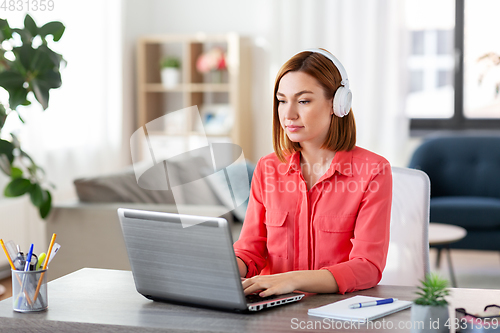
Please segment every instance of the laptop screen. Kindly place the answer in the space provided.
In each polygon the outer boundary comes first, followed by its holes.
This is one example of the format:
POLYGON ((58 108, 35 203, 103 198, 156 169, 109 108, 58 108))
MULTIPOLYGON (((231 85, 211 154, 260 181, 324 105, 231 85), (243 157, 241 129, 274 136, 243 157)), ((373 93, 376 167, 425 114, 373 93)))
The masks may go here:
MULTIPOLYGON (((226 220, 221 218, 204 218, 206 222, 193 221, 193 225, 183 229, 179 215, 175 214, 119 209, 118 212, 131 267, 138 292, 149 298, 160 300, 166 300, 191 303, 199 305, 242 309, 246 306, 232 244, 231 234, 226 220)), ((187 218, 200 219, 200 217, 182 215, 183 219, 187 218)))

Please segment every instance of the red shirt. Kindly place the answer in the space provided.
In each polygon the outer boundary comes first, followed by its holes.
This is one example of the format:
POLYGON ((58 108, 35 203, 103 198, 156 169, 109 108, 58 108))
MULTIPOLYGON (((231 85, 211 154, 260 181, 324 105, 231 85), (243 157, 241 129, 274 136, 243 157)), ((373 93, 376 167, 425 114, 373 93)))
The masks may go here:
POLYGON ((254 173, 247 212, 239 240, 234 245, 236 256, 243 260, 248 268, 247 277, 298 270, 311 270, 328 269, 336 279, 340 294, 373 287, 380 281, 385 264, 388 250, 392 196, 392 177, 390 163, 381 156, 356 146, 352 151, 337 151, 328 170, 308 192, 300 165, 300 153, 298 152, 289 157, 286 163, 281 163, 274 153, 267 155, 259 160, 254 173))

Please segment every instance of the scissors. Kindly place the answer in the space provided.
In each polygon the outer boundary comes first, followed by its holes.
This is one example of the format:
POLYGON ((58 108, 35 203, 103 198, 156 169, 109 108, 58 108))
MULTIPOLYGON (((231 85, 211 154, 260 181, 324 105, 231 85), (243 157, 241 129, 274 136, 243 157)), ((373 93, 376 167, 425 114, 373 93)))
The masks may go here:
MULTIPOLYGON (((24 270, 24 269, 26 262, 26 258, 23 252, 18 252, 17 256, 13 261, 14 267, 18 270, 24 270)), ((31 271, 35 270, 36 266, 38 262, 38 258, 36 254, 34 253, 33 252, 31 259, 29 267, 30 272, 31 271)))

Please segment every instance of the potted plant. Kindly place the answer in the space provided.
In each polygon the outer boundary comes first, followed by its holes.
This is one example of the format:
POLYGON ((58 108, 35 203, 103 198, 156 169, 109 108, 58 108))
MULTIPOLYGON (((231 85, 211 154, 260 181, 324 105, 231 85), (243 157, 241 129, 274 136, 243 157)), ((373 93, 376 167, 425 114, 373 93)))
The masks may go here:
POLYGON ((426 276, 425 280, 421 281, 422 285, 417 287, 418 291, 415 293, 420 296, 420 297, 413 301, 411 312, 412 328, 411 332, 427 333, 428 332, 448 332, 447 321, 449 320, 448 303, 445 298, 445 296, 449 295, 449 290, 447 289, 448 281, 439 277, 437 274, 431 273, 426 276))
POLYGON ((160 62, 161 70, 161 76, 163 87, 170 88, 174 87, 180 83, 180 62, 178 58, 174 57, 166 57, 160 62))
POLYGON ((9 117, 17 116, 24 123, 20 110, 20 106, 27 106, 31 104, 30 100, 38 102, 45 111, 48 107, 50 89, 59 88, 61 84, 60 66, 64 61, 61 55, 51 50, 48 45, 47 36, 51 35, 54 42, 60 41, 66 27, 60 22, 54 21, 38 27, 31 16, 27 14, 24 21, 24 28, 11 28, 6 20, 0 18, 0 85, 9 93, 8 103, 0 103, 0 170, 10 178, 10 182, 6 186, 3 194, 7 197, 15 197, 30 194, 31 202, 39 209, 39 213, 42 218, 47 217, 52 207, 51 193, 48 188, 52 185, 46 181, 43 169, 21 148, 21 144, 14 134, 1 131, 9 117))

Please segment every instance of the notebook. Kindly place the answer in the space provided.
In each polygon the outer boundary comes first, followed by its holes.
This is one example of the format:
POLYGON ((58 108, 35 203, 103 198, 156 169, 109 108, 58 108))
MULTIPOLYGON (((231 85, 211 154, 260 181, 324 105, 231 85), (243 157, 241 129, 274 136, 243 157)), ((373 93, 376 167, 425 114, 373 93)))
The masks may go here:
POLYGON ((233 248, 231 234, 227 221, 222 218, 217 218, 144 211, 119 208, 118 214, 137 291, 148 299, 238 311, 258 311, 262 309, 298 301, 304 297, 304 293, 293 293, 262 298, 255 295, 245 297, 233 248), (187 223, 190 227, 184 228, 182 223, 187 223))
POLYGON ((325 317, 340 320, 363 322, 371 321, 382 317, 402 310, 410 307, 412 303, 411 301, 407 301, 399 300, 393 303, 356 309, 350 309, 350 304, 380 300, 384 298, 365 296, 358 295, 347 299, 316 308, 309 309, 307 314, 314 316, 325 317))

